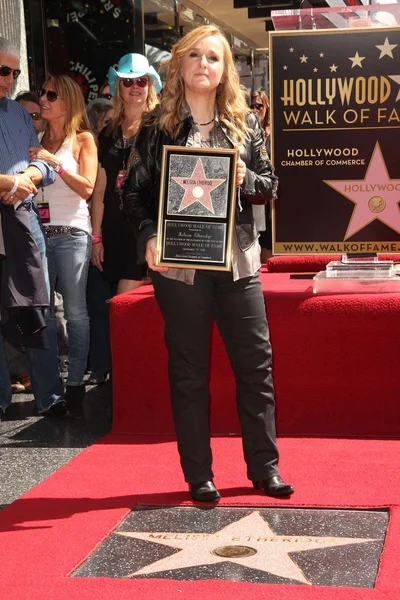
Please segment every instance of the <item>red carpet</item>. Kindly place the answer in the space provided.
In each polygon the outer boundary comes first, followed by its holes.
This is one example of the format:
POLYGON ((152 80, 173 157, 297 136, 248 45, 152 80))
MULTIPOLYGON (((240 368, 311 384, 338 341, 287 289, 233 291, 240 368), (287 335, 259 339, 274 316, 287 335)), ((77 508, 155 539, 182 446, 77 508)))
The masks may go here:
MULTIPOLYGON (((290 279, 289 273, 262 273, 261 277, 273 348, 273 370, 276 393, 278 434, 282 436, 383 437, 399 437, 400 413, 398 367, 400 344, 400 294, 359 294, 316 296, 312 294, 311 281, 306 279, 290 279)), ((166 351, 163 339, 163 321, 151 287, 147 286, 132 293, 114 297, 111 309, 111 329, 113 362, 114 434, 170 433, 174 431, 170 406, 166 351)), ((214 330, 211 347, 210 389, 211 393, 211 429, 214 434, 238 433, 240 429, 236 413, 234 379, 219 332, 214 330)))
POLYGON ((400 569, 398 557, 400 538, 400 441, 288 439, 280 440, 282 474, 297 487, 295 495, 288 501, 274 501, 251 490, 245 477, 239 438, 213 438, 215 481, 223 495, 220 505, 264 506, 381 507, 390 507, 391 518, 375 589, 337 588, 298 586, 262 585, 223 581, 123 580, 100 578, 69 578, 68 574, 73 571, 116 526, 135 504, 175 505, 189 503, 185 485, 179 470, 175 443, 164 437, 108 437, 86 450, 50 478, 0 512, 0 597, 9 600, 145 600, 150 599, 221 600, 267 598, 278 600, 396 600, 400 597, 400 569))

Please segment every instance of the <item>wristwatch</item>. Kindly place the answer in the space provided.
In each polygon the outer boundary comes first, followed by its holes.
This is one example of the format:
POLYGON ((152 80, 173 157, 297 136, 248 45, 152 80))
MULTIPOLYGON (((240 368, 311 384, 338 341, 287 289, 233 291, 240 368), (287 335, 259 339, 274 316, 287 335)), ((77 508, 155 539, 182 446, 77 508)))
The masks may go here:
POLYGON ((54 168, 54 170, 57 174, 63 167, 63 162, 61 161, 59 161, 57 165, 54 168))

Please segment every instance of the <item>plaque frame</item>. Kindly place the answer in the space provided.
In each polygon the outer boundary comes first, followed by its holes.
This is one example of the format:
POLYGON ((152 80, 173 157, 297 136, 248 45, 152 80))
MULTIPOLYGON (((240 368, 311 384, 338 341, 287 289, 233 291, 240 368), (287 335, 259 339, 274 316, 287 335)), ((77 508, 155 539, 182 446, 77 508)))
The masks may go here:
MULTIPOLYGON (((206 270, 231 271, 233 236, 237 193, 236 178, 236 167, 240 149, 220 148, 205 148, 165 145, 163 149, 158 216, 156 265, 177 268, 190 268, 206 270), (218 205, 220 214, 213 214, 201 200, 192 200, 182 209, 182 204, 187 193, 183 184, 175 180, 179 179, 195 177, 194 172, 200 162, 207 181, 221 182, 206 191, 213 210, 217 207, 213 202, 213 191, 221 187, 220 193, 222 197, 218 205), (194 243, 193 232, 199 233, 200 240, 195 240, 199 245, 197 250, 204 253, 203 257, 195 257, 171 256, 171 248, 166 248, 167 242, 174 243, 167 235, 167 228, 180 226, 189 231, 188 238, 182 239, 187 247, 184 251, 190 253, 190 245, 194 243), (210 225, 214 225, 216 242, 220 247, 207 249, 203 247, 210 243, 202 238, 202 231, 210 233, 210 225), (207 176, 207 166, 202 159, 211 166, 214 161, 218 161, 217 169, 224 177, 219 178, 207 176), (172 196, 172 188, 178 191, 181 186, 182 193, 180 200, 172 196), (214 260, 206 256, 207 252, 220 254, 219 260, 214 260), (179 161, 185 163, 183 171, 177 171, 179 161), (180 209, 170 208, 180 202, 180 209), (187 211, 191 205, 194 212, 187 211)), ((196 185, 194 189, 200 193, 204 186, 196 185)))

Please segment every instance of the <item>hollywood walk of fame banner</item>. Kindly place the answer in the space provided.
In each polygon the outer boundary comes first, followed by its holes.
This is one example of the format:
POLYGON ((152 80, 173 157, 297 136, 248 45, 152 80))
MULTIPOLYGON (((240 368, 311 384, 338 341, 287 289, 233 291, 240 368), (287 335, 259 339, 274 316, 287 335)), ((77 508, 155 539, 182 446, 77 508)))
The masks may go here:
POLYGON ((400 28, 351 29, 272 32, 270 39, 272 122, 272 158, 280 182, 277 199, 273 208, 273 251, 277 254, 400 252, 400 162, 397 149, 400 130, 400 28))
POLYGON ((231 270, 232 246, 236 199, 236 166, 238 155, 238 149, 217 149, 164 146, 161 179, 157 243, 157 265, 184 268, 209 269, 227 271, 231 270))

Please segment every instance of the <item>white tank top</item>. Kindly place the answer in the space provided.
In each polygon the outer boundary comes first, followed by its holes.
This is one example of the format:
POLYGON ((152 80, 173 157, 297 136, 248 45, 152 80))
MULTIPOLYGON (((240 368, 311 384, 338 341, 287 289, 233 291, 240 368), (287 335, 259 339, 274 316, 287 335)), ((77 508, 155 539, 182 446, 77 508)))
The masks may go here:
MULTIPOLYGON (((56 178, 54 183, 46 187, 42 188, 42 201, 49 203, 50 215, 50 221, 47 225, 60 225, 69 226, 83 230, 90 234, 91 230, 90 217, 87 202, 76 193, 63 181, 62 177, 56 174, 56 178)), ((73 138, 66 138, 55 155, 63 162, 63 168, 73 173, 79 174, 79 165, 73 155, 73 138)))

